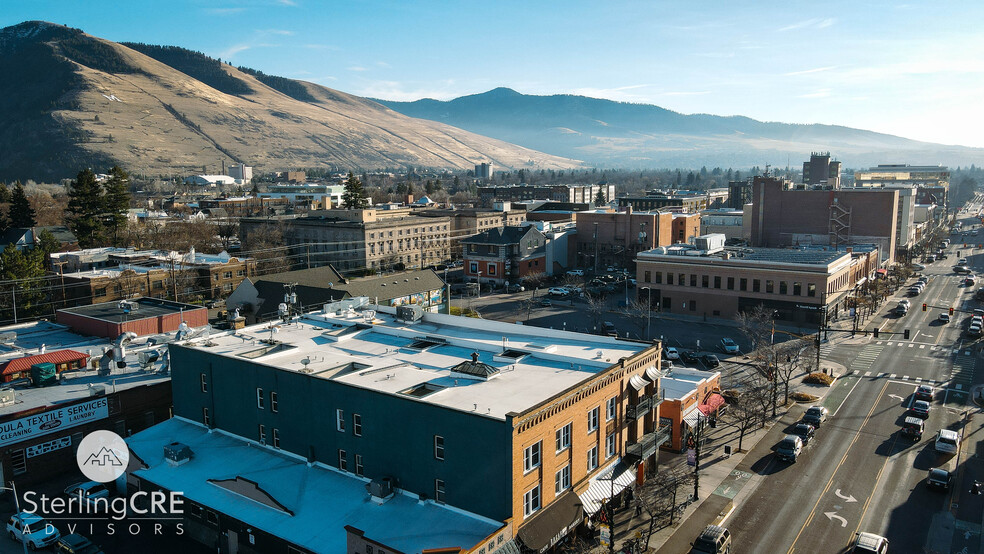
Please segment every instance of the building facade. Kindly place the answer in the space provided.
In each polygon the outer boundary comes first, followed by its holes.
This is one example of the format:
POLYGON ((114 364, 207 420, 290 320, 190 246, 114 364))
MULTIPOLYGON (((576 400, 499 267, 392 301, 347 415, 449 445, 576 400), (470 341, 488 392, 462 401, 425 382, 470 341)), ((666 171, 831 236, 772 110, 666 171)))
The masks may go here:
POLYGON ((505 201, 514 202, 538 200, 548 200, 553 202, 594 204, 599 192, 603 193, 607 202, 615 199, 616 189, 614 184, 601 183, 593 185, 526 185, 490 186, 478 187, 479 204, 486 207, 492 207, 495 202, 501 202, 505 201))
POLYGON ((608 266, 629 268, 637 253, 659 246, 673 244, 673 215, 667 212, 638 212, 631 208, 617 212, 596 210, 579 212, 574 212, 577 232, 575 236, 575 264, 581 268, 592 268, 598 271, 603 270, 608 266))
POLYGON ((840 174, 841 168, 841 162, 837 161, 831 161, 831 157, 829 152, 815 152, 811 154, 810 161, 803 163, 802 181, 804 185, 811 187, 817 187, 833 189, 840 188, 841 182, 840 174))
POLYGON ((533 225, 518 227, 507 227, 492 229, 462 240, 465 280, 475 279, 478 283, 492 283, 499 285, 520 283, 524 277, 534 274, 552 274, 552 268, 548 267, 546 252, 546 237, 533 225))

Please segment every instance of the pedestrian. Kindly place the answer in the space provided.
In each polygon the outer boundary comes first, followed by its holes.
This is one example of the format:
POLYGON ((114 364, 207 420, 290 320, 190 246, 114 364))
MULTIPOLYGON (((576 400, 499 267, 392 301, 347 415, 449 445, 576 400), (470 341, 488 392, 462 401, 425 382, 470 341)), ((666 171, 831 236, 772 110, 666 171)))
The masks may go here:
POLYGON ((636 516, 640 516, 642 512, 642 507, 641 502, 637 502, 636 505, 635 514, 636 516))
POLYGON ((632 488, 627 488, 625 494, 627 502, 631 502, 633 499, 633 492, 632 488))

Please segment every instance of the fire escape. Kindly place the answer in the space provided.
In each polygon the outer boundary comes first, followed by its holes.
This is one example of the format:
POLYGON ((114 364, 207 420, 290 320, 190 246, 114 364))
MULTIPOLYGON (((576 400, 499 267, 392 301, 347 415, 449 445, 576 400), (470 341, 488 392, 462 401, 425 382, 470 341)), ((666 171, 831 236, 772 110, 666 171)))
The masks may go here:
POLYGON ((837 247, 841 245, 850 243, 852 208, 846 208, 839 203, 837 198, 834 198, 830 206, 829 227, 829 241, 831 246, 837 247))

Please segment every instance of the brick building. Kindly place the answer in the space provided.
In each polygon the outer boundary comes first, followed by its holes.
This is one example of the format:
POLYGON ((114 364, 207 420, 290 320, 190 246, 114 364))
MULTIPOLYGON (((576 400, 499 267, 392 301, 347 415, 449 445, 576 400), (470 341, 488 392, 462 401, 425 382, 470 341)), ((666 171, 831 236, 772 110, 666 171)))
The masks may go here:
POLYGON ((245 244, 254 233, 262 235, 275 231, 282 234, 285 242, 297 256, 297 266, 317 267, 330 264, 344 274, 365 270, 412 269, 438 264, 450 257, 451 217, 422 217, 411 214, 409 208, 391 210, 350 210, 338 209, 310 212, 308 216, 297 218, 247 218, 240 221, 240 235, 245 244))
POLYGON ((689 243, 702 234, 701 227, 701 217, 699 213, 672 213, 672 243, 689 243))
POLYGON ((670 440, 663 444, 664 449, 681 452, 686 450, 688 436, 694 433, 701 418, 717 417, 718 413, 724 409, 725 402, 721 394, 721 372, 709 372, 683 367, 674 367, 665 373, 660 382, 665 392, 665 398, 660 410, 660 426, 670 430, 670 440))
POLYGON ((208 325, 207 309, 201 306, 151 298, 141 298, 122 303, 111 302, 60 309, 56 311, 56 321, 83 335, 96 336, 114 339, 125 332, 134 332, 139 336, 175 332, 183 322, 193 328, 208 325), (127 304, 126 308, 120 304, 127 304))
POLYGON ((631 267, 635 256, 639 252, 673 243, 673 215, 667 212, 647 211, 639 212, 629 208, 618 212, 598 210, 575 212, 577 233, 575 237, 575 266, 583 268, 593 268, 599 271, 610 265, 627 268, 631 267))
POLYGON ((493 283, 500 285, 511 283, 519 283, 525 276, 536 273, 552 274, 552 268, 547 266, 546 237, 533 225, 518 227, 507 227, 492 229, 462 240, 465 280, 475 279, 479 283, 493 283))
POLYGON ((724 235, 711 235, 697 239, 698 246, 680 245, 643 252, 637 256, 638 295, 641 301, 649 300, 665 312, 730 319, 738 313, 759 305, 778 312, 781 320, 796 323, 818 324, 825 313, 836 313, 846 308, 847 299, 879 269, 877 249, 871 245, 856 245, 834 250, 828 247, 800 248, 722 248, 724 235), (710 247, 703 245, 704 241, 712 243, 710 247))
POLYGON ((620 210, 629 207, 639 211, 658 210, 676 211, 686 213, 695 213, 708 209, 722 208, 728 203, 729 189, 711 189, 704 191, 695 191, 673 190, 668 191, 654 190, 648 192, 645 196, 623 197, 618 199, 618 206, 620 210))
POLYGON ((496 203, 496 209, 471 208, 455 208, 451 209, 437 208, 430 208, 415 210, 413 214, 421 217, 450 218, 451 224, 450 236, 451 240, 451 259, 462 259, 461 240, 489 230, 511 226, 520 226, 527 221, 527 213, 525 209, 513 209, 508 202, 496 203))
POLYGON ((887 265, 893 264, 897 239, 899 210, 899 192, 893 189, 795 190, 787 179, 760 176, 754 178, 750 229, 752 246, 772 248, 813 245, 840 247, 855 244, 876 244, 880 253, 880 262, 887 265))

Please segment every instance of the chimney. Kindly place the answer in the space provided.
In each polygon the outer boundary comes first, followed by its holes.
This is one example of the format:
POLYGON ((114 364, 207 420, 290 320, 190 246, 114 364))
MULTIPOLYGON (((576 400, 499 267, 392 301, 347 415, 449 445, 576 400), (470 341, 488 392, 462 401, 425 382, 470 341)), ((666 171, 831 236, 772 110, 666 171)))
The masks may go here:
POLYGON ((473 364, 478 362, 479 354, 476 352, 472 352, 471 356, 473 364))

